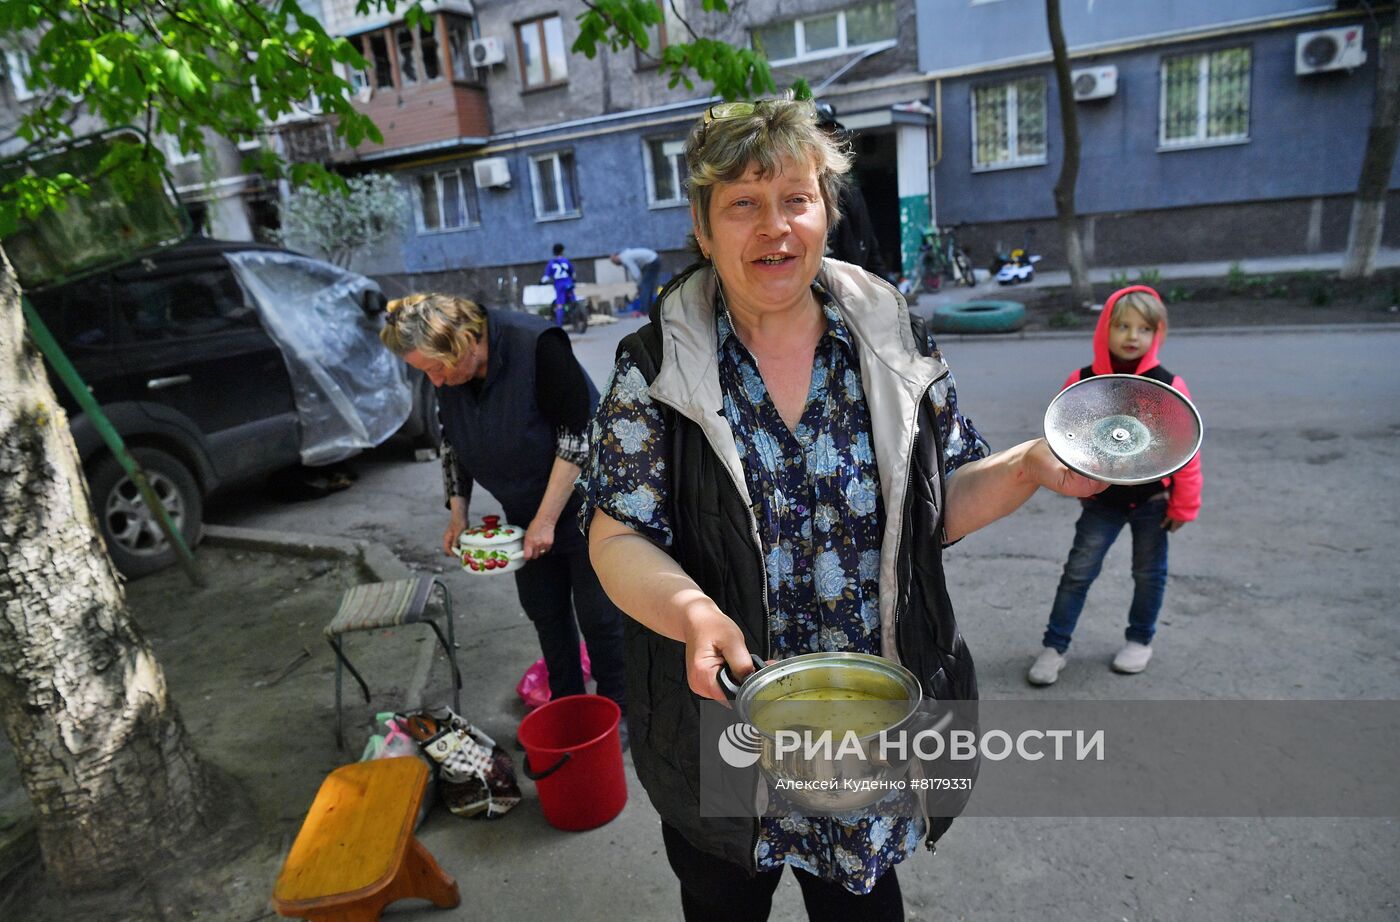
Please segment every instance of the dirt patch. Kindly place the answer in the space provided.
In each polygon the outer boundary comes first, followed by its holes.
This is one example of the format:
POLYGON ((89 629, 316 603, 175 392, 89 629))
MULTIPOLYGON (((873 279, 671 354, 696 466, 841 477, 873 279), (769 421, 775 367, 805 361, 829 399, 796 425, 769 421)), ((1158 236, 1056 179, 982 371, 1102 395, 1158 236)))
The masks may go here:
MULTIPOLYGON (((194 589, 178 567, 127 584, 128 607, 163 667, 171 697, 212 777, 210 795, 224 806, 224 822, 196 834, 182 860, 163 865, 153 861, 127 888, 99 893, 70 893, 47 882, 37 860, 24 869, 0 903, 0 917, 46 922, 86 919, 135 922, 207 919, 247 920, 276 918, 268 901, 282 858, 322 777, 338 764, 358 758, 359 752, 338 753, 333 747, 332 658, 321 631, 334 614, 341 592, 364 579, 351 562, 205 547, 195 555, 208 585, 194 589)), ((357 653, 366 674, 378 679, 376 693, 398 680, 394 670, 403 661, 380 661, 373 644, 362 644, 357 653)), ((0 787, 19 784, 8 748, 0 756, 0 787)), ((358 717, 372 707, 347 693, 351 713, 358 717)))
MULTIPOLYGON (((1190 279, 1161 279, 1151 272, 1093 285, 1096 302, 1101 304, 1115 290, 1135 283, 1153 286, 1166 302, 1172 329, 1244 326, 1400 322, 1400 270, 1383 270, 1366 280, 1341 280, 1334 274, 1315 272, 1263 275, 1233 271, 1224 278, 1190 279)), ((1001 289, 996 297, 1024 302, 1027 313, 1026 331, 1091 329, 1097 321, 1098 313, 1072 308, 1068 287, 1021 289, 1010 287, 1001 289)))

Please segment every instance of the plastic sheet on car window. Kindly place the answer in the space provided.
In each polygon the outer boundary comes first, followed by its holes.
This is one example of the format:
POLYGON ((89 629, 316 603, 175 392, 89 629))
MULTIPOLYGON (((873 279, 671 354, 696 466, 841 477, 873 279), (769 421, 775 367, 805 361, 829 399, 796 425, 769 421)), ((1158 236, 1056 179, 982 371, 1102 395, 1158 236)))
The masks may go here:
POLYGON ((410 413, 412 398, 405 365, 382 345, 377 336, 380 319, 367 316, 361 307, 366 292, 379 290, 374 281, 330 264, 284 252, 268 250, 225 253, 240 282, 256 306, 266 330, 282 351, 291 379, 301 432, 301 459, 305 465, 326 465, 387 440, 404 422, 410 413))

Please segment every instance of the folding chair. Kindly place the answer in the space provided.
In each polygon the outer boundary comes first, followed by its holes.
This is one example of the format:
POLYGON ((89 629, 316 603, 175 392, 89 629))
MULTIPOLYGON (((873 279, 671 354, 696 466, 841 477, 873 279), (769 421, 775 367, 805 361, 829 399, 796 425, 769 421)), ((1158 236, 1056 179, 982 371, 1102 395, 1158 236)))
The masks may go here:
POLYGON ((344 634, 355 631, 375 630, 413 623, 426 623, 433 630, 448 656, 452 668, 454 709, 460 713, 461 674, 457 661, 450 595, 444 583, 435 577, 425 576, 388 582, 357 585, 344 593, 336 616, 324 631, 336 657, 335 687, 337 747, 344 749, 342 718, 342 665, 358 681, 367 704, 371 698, 366 682, 345 655, 342 642, 344 634), (441 610, 448 629, 445 636, 427 606, 434 587, 441 590, 441 610))

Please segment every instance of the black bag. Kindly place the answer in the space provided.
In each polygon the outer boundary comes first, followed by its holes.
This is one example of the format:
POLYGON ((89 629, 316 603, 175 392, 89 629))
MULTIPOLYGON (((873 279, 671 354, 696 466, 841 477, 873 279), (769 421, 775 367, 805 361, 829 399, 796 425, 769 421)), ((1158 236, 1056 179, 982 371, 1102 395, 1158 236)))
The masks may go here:
POLYGON ((520 803, 521 795, 510 755, 491 738, 447 707, 398 716, 400 721, 426 756, 436 764, 440 793, 449 810, 456 815, 466 817, 498 818, 520 803))

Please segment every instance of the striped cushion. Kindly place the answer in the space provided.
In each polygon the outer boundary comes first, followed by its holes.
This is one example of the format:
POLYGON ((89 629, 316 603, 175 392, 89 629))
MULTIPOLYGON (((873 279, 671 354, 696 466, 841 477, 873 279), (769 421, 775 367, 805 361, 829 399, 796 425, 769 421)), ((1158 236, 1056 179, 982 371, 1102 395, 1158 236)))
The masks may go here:
POLYGON ((420 621, 425 610, 427 600, 434 582, 433 577, 419 577, 388 582, 359 585, 345 592, 335 618, 324 630, 329 637, 353 631, 375 629, 420 621))

